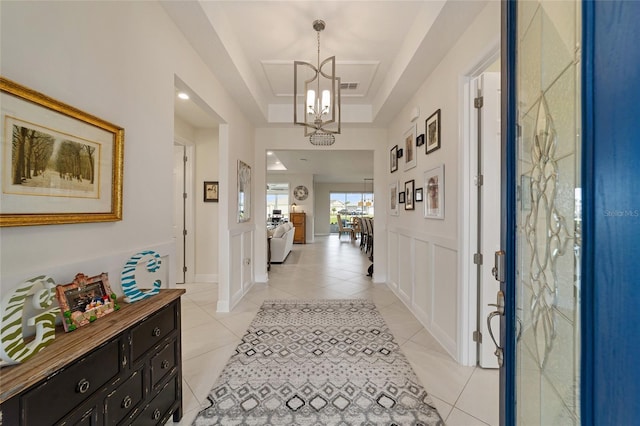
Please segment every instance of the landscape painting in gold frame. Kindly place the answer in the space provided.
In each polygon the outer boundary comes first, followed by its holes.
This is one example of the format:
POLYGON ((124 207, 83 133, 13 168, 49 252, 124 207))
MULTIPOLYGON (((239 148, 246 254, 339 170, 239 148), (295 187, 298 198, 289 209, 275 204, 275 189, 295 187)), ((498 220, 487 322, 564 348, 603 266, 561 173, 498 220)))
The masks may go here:
POLYGON ((0 76, 0 135, 0 226, 18 226, 117 221, 122 219, 122 194, 124 129, 0 76))

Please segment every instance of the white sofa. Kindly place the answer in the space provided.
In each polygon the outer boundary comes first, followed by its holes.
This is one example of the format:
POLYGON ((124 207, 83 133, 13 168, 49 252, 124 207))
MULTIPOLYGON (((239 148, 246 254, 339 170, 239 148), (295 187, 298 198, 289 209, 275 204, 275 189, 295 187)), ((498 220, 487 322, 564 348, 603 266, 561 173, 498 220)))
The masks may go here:
POLYGON ((292 249, 295 229, 291 223, 287 222, 277 226, 273 231, 271 241, 270 239, 271 263, 283 263, 292 249))

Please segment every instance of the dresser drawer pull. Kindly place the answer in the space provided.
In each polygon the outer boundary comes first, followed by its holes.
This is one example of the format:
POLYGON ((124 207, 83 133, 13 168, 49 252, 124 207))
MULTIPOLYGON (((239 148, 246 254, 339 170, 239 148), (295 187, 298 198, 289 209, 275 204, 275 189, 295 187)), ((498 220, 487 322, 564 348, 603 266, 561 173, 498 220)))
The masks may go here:
POLYGON ((153 336, 158 337, 161 335, 161 331, 159 327, 155 327, 152 332, 153 336))
POLYGON ((87 392, 88 391, 90 387, 90 383, 88 380, 84 379, 83 379, 79 381, 76 387, 76 391, 79 393, 83 394, 87 392))
POLYGON ((122 407, 126 409, 127 409, 131 406, 132 402, 133 402, 131 397, 130 396, 126 396, 123 401, 122 403, 122 407))
POLYGON ((156 408, 154 411, 152 416, 153 420, 158 420, 160 418, 161 414, 160 410, 156 408))
POLYGON ((170 366, 170 362, 167 360, 163 360, 161 364, 161 369, 166 369, 170 366))

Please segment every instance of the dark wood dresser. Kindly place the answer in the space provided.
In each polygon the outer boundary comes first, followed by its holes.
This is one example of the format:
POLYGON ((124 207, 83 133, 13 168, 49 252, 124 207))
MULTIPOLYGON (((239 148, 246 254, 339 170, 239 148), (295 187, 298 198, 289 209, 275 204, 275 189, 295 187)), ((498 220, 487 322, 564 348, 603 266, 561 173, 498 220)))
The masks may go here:
POLYGON ((163 425, 172 415, 175 422, 182 418, 181 308, 179 299, 185 291, 181 289, 164 289, 157 295, 132 304, 120 302, 121 309, 69 333, 57 329, 55 341, 24 363, 5 367, 0 370, 0 424, 16 426, 21 425, 163 425))

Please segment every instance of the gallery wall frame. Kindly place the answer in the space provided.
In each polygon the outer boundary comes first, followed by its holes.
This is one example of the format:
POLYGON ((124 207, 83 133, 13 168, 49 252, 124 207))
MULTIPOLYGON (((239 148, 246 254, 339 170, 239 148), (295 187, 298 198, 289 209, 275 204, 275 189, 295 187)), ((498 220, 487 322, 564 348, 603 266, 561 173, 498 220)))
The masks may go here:
POLYGON ((398 203, 399 205, 398 196, 398 181, 389 184, 389 199, 390 215, 394 216, 398 216, 399 214, 398 203))
POLYGON ((0 76, 0 131, 2 135, 2 172, 0 176, 0 227, 118 221, 122 220, 124 129, 106 121, 0 76))
POLYGON ((390 172, 392 173, 398 170, 398 145, 395 145, 390 151, 390 172))
POLYGON ((406 171, 416 167, 417 163, 417 158, 415 145, 416 137, 416 125, 412 124, 409 129, 405 132, 403 136, 404 156, 404 170, 406 171))
POLYGON ((415 197, 414 197, 416 202, 422 202, 423 200, 423 188, 421 187, 415 189, 415 197))
POLYGON ((219 181, 204 181, 203 188, 204 193, 203 197, 203 202, 219 202, 219 181))
POLYGON ((406 182, 405 183, 404 191, 405 195, 405 210, 414 210, 415 208, 414 197, 415 183, 415 179, 414 181, 413 179, 406 182))
POLYGON ((434 219, 444 219, 444 199, 445 187, 444 164, 440 164, 440 165, 424 172, 424 191, 426 194, 426 199, 424 205, 424 217, 434 219))
POLYGON ((434 151, 441 147, 441 126, 440 122, 441 110, 439 109, 426 119, 425 124, 426 146, 426 154, 429 154, 434 151))

